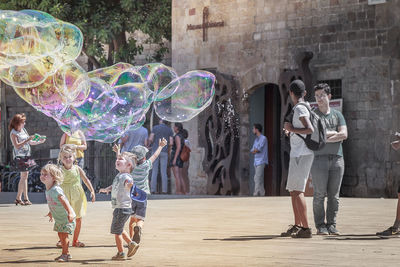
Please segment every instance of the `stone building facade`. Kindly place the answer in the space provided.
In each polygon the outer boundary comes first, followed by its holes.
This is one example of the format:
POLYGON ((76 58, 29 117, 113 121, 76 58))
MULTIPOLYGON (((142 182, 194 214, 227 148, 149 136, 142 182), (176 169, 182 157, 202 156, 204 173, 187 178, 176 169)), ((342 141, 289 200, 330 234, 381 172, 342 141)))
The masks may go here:
POLYGON ((396 131, 400 129, 399 121, 400 111, 400 0, 388 0, 378 4, 365 0, 209 0, 203 1, 187 0, 172 0, 172 66, 181 74, 192 69, 203 69, 210 70, 217 74, 218 83, 217 98, 210 109, 205 110, 204 115, 185 124, 190 131, 190 140, 195 148, 192 154, 191 179, 207 184, 208 193, 233 194, 251 194, 251 159, 249 151, 252 141, 251 127, 253 122, 261 119, 269 137, 271 163, 266 172, 266 184, 271 187, 269 194, 285 194, 284 190, 286 162, 285 143, 280 134, 282 117, 289 107, 285 81, 298 77, 305 79, 309 89, 318 81, 327 81, 335 88, 336 97, 343 99, 343 112, 347 122, 349 137, 344 143, 345 173, 342 188, 342 195, 362 197, 395 196, 400 182, 400 155, 389 147, 396 131), (220 145, 216 152, 215 144, 204 136, 204 129, 215 123, 222 123, 222 128, 237 128, 237 135, 224 151, 227 139, 216 138, 220 145), (206 117, 219 108, 226 109, 229 104, 235 115, 229 117, 216 112, 219 122, 206 117), (228 165, 220 166, 219 162, 226 159, 230 155, 228 165), (231 144, 236 144, 236 149, 232 150, 231 144), (204 25, 204 16, 209 23, 204 25), (223 96, 229 96, 221 103, 223 96), (228 120, 234 118, 234 125, 228 120), (196 29, 189 25, 199 25, 196 29))

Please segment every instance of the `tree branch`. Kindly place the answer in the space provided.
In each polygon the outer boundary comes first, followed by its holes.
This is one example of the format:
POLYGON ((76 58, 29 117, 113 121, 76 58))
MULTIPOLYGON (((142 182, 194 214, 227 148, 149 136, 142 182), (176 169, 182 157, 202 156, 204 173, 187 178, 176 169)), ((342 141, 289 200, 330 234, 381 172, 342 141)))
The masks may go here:
POLYGON ((91 56, 88 55, 85 49, 86 48, 82 48, 82 51, 88 58, 93 64, 96 69, 101 67, 100 63, 99 62, 95 57, 91 56))

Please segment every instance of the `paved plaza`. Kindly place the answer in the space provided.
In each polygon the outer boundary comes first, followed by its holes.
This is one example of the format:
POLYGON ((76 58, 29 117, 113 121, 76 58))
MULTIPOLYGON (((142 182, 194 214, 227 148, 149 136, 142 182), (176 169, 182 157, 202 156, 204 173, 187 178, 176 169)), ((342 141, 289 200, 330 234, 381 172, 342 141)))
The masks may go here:
MULTIPOLYGON (((226 198, 215 198, 155 199, 149 201, 147 218, 141 247, 133 258, 124 262, 114 262, 109 259, 116 253, 113 235, 109 234, 112 211, 109 201, 100 201, 88 204, 88 213, 84 219, 80 240, 86 244, 86 248, 71 248, 72 261, 67 264, 53 262, 54 258, 60 254, 60 249, 55 248, 57 234, 52 229, 53 225, 44 216, 48 210, 47 204, 38 204, 28 207, 24 207, 4 204, 0 205, 0 266, 57 266, 61 265, 76 266, 82 265, 91 266, 315 266, 400 266, 400 238, 382 239, 375 236, 375 232, 389 226, 393 222, 396 205, 396 199, 368 199, 346 198, 341 199, 341 207, 337 225, 343 236, 337 237, 323 237, 314 235, 312 239, 300 240, 279 237, 280 232, 284 231, 292 221, 291 206, 289 197, 264 197, 252 198, 238 197, 226 198)), ((312 198, 307 198, 309 217, 312 221, 312 198)))

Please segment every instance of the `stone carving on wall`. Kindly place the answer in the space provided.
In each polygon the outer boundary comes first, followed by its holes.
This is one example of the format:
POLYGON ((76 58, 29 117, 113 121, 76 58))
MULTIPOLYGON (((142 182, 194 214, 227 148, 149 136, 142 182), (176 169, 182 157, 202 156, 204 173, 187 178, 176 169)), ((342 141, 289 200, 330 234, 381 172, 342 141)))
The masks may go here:
POLYGON ((236 81, 231 76, 215 73, 217 79, 215 96, 212 103, 199 117, 200 146, 205 147, 205 157, 203 162, 203 166, 207 174, 207 193, 213 195, 238 195, 240 188, 238 173, 239 145, 239 105, 238 86, 236 81))
MULTIPOLYGON (((291 82, 296 79, 300 79, 305 83, 307 90, 306 100, 310 102, 313 95, 314 95, 313 88, 313 79, 309 65, 310 60, 314 57, 312 52, 305 52, 300 55, 300 60, 299 69, 291 70, 285 69, 281 74, 279 80, 279 85, 281 100, 281 112, 280 121, 281 129, 283 129, 284 119, 290 112, 292 108, 292 104, 290 98, 288 89, 291 82)), ((281 181, 280 190, 281 195, 287 194, 286 188, 286 184, 288 175, 288 171, 290 154, 290 146, 289 137, 283 134, 282 130, 281 141, 281 173, 282 177, 281 181)))

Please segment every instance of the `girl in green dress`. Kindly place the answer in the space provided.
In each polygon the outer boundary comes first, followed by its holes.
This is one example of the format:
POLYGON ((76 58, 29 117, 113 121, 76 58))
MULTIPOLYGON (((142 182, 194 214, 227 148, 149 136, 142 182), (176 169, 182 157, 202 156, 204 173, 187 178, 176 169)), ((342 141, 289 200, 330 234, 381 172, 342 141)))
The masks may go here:
POLYGON ((73 233, 75 226, 75 213, 59 185, 63 179, 62 171, 54 164, 46 164, 41 170, 40 180, 46 185, 46 197, 50 212, 48 214, 50 222, 55 221, 53 230, 57 232, 62 246, 62 253, 59 257, 55 258, 55 261, 64 262, 68 261, 72 258, 69 253, 69 242, 68 235, 73 233))

